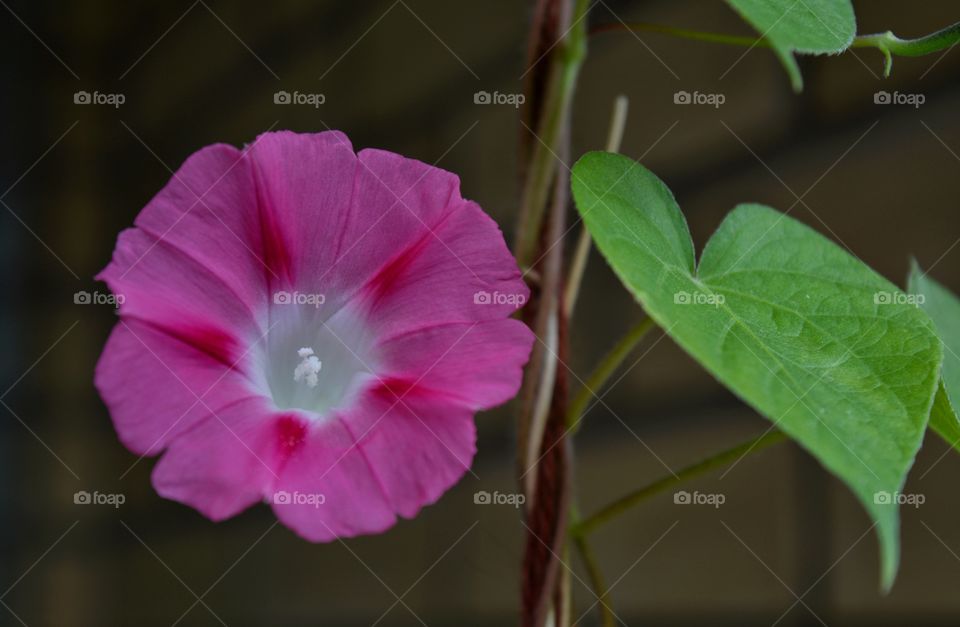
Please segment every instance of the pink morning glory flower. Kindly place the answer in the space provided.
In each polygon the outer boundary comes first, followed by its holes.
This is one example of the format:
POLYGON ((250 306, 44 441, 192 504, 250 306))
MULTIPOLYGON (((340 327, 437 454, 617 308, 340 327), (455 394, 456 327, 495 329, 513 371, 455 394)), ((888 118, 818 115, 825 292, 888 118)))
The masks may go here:
POLYGON ((98 277, 125 298, 96 370, 95 381, 123 444, 139 456, 162 455, 151 476, 158 494, 192 506, 214 521, 228 518, 258 502, 267 501, 281 521, 311 542, 382 531, 435 501, 467 471, 475 452, 474 413, 505 402, 517 393, 533 334, 511 315, 529 294, 497 225, 475 203, 462 199, 456 175, 389 152, 369 149, 355 153, 343 133, 265 133, 242 151, 227 145, 209 146, 192 155, 117 241, 112 261, 98 277))

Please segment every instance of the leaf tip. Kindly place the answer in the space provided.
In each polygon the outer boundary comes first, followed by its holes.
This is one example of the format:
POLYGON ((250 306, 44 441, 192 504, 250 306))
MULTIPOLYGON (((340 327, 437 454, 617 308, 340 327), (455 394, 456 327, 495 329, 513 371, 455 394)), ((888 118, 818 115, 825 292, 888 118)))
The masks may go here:
POLYGON ((916 258, 912 254, 909 258, 909 269, 907 275, 907 287, 908 291, 913 292, 915 288, 915 283, 922 275, 922 270, 916 258))
POLYGON ((899 567, 900 557, 899 532, 899 513, 896 504, 889 504, 891 516, 877 516, 877 531, 879 543, 881 567, 880 580, 880 590, 883 595, 887 595, 891 591, 896 579, 899 567))

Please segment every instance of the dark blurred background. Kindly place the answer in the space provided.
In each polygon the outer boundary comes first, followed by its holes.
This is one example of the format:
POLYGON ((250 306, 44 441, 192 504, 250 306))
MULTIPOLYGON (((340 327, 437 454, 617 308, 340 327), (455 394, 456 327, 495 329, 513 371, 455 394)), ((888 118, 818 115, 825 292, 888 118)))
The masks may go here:
MULTIPOLYGON (((216 141, 241 145, 267 129, 344 130, 357 146, 391 149, 460 174, 465 196, 479 201, 512 239, 517 203, 518 111, 509 105, 475 104, 476 91, 521 92, 530 3, 519 0, 338 2, 45 2, 1 1, 4 84, 0 240, 2 263, 0 394, 0 625, 515 625, 523 525, 513 507, 473 504, 476 490, 514 492, 514 407, 479 415, 480 439, 474 470, 436 505, 382 535, 316 546, 297 539, 262 505, 220 525, 153 493, 148 477, 154 460, 139 461, 121 446, 91 382, 93 367, 115 318, 111 306, 74 304, 77 291, 106 291, 91 278, 109 261, 116 236, 191 152, 216 141), (121 507, 73 504, 78 490, 125 495, 121 507), (324 94, 322 105, 274 104, 275 92, 324 94), (77 91, 124 95, 122 106, 74 103, 77 91)), ((670 184, 688 218, 698 249, 735 203, 756 200, 784 210, 843 245, 901 286, 912 254, 942 283, 960 290, 960 82, 960 51, 895 61, 892 79, 882 80, 882 58, 873 50, 801 60, 807 89, 797 96, 772 53, 621 32, 594 37, 575 104, 574 154, 603 147, 612 101, 621 92, 631 99, 623 152, 642 161, 670 184), (725 95, 720 108, 673 103, 678 90, 725 95), (875 104, 878 90, 924 95, 922 107, 875 104)), ((878 592, 878 555, 868 519, 849 491, 792 444, 770 449, 686 488, 726 495, 722 508, 677 506, 667 493, 622 517, 594 537, 618 617, 627 625, 956 625, 960 606, 960 460, 935 436, 927 439, 905 491, 926 495, 923 507, 903 509, 903 561, 897 585, 886 598, 878 592)), ((577 440, 578 494, 586 513, 634 488, 766 429, 768 422, 748 410, 658 331, 627 361, 631 368, 590 413, 577 440)), ((583 378, 611 343, 639 317, 639 310, 598 256, 593 255, 572 334, 572 379, 583 378)), ((590 16, 593 23, 637 20, 736 34, 751 32, 724 3, 689 0, 599 1, 590 16)), ((950 1, 855 1, 859 34, 892 29, 901 36, 923 35, 960 19, 960 4, 950 1)), ((594 603, 579 561, 570 559, 579 616, 594 603)), ((592 611, 581 624, 598 624, 592 611)))

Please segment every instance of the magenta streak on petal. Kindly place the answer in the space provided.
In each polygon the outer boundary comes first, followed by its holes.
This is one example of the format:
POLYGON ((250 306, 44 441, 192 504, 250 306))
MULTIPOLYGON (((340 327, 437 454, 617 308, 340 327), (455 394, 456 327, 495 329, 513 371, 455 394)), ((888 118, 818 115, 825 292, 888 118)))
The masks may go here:
POLYGON ((437 400, 447 399, 451 397, 445 397, 442 392, 427 389, 417 381, 399 377, 384 377, 379 379, 379 384, 370 391, 373 395, 390 404, 400 404, 406 399, 421 398, 428 399, 435 396, 437 400))
POLYGON ((369 310, 375 309, 378 303, 390 295, 398 280, 403 277, 404 271, 416 261, 419 255, 430 243, 432 239, 439 237, 435 233, 443 226, 454 213, 454 210, 448 210, 432 227, 424 225, 424 232, 404 249, 384 263, 371 278, 352 294, 347 297, 340 306, 331 316, 358 299, 364 300, 369 310))
POLYGON ((370 297, 370 307, 374 308, 381 299, 389 294, 398 279, 402 277, 406 269, 412 264, 434 236, 432 230, 439 229, 446 220, 453 213, 448 211, 433 229, 426 228, 425 232, 397 255, 385 263, 367 283, 362 290, 370 297))
POLYGON ((244 158, 253 160, 254 183, 256 188, 258 217, 261 229, 262 246, 265 277, 267 285, 292 285, 295 280, 292 257, 289 245, 285 240, 279 224, 275 216, 275 209, 266 192, 267 187, 261 180, 264 175, 254 159, 245 154, 244 158))
POLYGON ((126 315, 127 319, 139 321, 181 342, 227 367, 228 370, 239 370, 237 360, 241 356, 240 344, 233 336, 226 332, 217 328, 200 324, 185 323, 181 326, 175 327, 136 316, 126 315))
POLYGON ((286 457, 296 452, 305 443, 306 426, 300 419, 292 415, 284 415, 277 419, 275 428, 280 453, 286 457))
POLYGON ((274 436, 276 440, 277 454, 277 459, 274 470, 276 475, 280 475, 290 458, 302 450, 306 442, 309 426, 299 417, 292 414, 284 414, 274 421, 274 436))
POLYGON ((391 405, 404 406, 405 401, 423 400, 440 404, 453 404, 468 406, 472 403, 468 399, 440 390, 428 387, 421 381, 416 381, 401 377, 381 377, 377 386, 372 388, 370 394, 391 405))
POLYGON ((171 330, 182 340, 218 361, 222 363, 230 369, 234 368, 235 359, 240 355, 237 342, 231 335, 213 327, 196 325, 198 326, 186 326, 179 329, 171 330))
MULTIPOLYGON (((265 331, 260 328, 256 313, 251 309, 250 305, 231 282, 222 276, 217 269, 206 264, 181 246, 158 234, 148 227, 137 226, 142 232, 155 239, 156 246, 165 248, 178 255, 196 267, 196 271, 207 275, 233 294, 238 301, 250 315, 251 319, 260 331, 265 331)), ((108 280, 106 276, 110 267, 108 266, 95 277, 98 280, 108 280)))

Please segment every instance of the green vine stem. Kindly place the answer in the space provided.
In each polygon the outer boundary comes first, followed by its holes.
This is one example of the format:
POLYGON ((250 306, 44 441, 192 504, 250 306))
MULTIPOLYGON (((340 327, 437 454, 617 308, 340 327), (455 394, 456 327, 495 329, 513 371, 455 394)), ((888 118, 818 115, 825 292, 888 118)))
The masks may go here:
MULTIPOLYGON (((889 77, 892 67, 892 56, 919 57, 943 50, 960 43, 960 21, 937 32, 916 39, 901 39, 889 31, 882 33, 857 36, 848 48, 876 48, 885 56, 884 76, 889 77)), ((644 22, 615 22, 595 26, 590 30, 590 35, 616 31, 653 32, 701 42, 750 47, 770 47, 770 42, 761 38, 729 35, 684 29, 644 22)))
POLYGON ((626 495, 604 507, 571 528, 571 534, 574 538, 588 534, 599 526, 609 521, 638 504, 681 483, 727 465, 756 452, 787 439, 786 434, 778 430, 770 430, 760 436, 721 452, 686 468, 673 475, 668 476, 626 495))
MULTIPOLYGON (((597 558, 585 535, 572 535, 572 541, 580 555, 586 569, 590 585, 596 597, 601 618, 601 627, 615 627, 616 619, 608 603, 608 588, 597 558)), ((578 521, 573 516, 572 521, 578 521)))
MULTIPOLYGON (((591 236, 585 224, 583 224, 571 263, 564 295, 564 311, 569 321, 572 315, 579 293, 591 246, 591 236)), ((615 100, 605 150, 609 152, 619 152, 625 127, 629 102, 627 97, 621 94, 615 100)))
POLYGON ((885 59, 885 66, 884 75, 889 76, 892 66, 892 55, 911 57, 919 57, 951 47, 960 41, 960 22, 936 32, 916 39, 901 39, 889 31, 882 33, 857 37, 851 46, 853 48, 874 47, 880 50, 885 59))
POLYGON ((571 434, 576 432, 582 415, 586 410, 590 401, 598 390, 602 388, 609 379, 649 330, 654 327, 654 322, 650 317, 645 317, 627 332, 604 357, 585 381, 581 389, 570 404, 567 416, 567 426, 571 434))
POLYGON ((561 61, 553 66, 548 82, 549 88, 544 99, 546 109, 538 128, 529 130, 536 133, 537 139, 534 144, 531 166, 524 184, 518 233, 514 251, 519 265, 524 268, 533 266, 540 238, 543 219, 557 165, 556 152, 570 111, 580 69, 586 56, 587 46, 587 13, 590 6, 587 0, 577 0, 573 12, 571 30, 559 44, 561 61))
POLYGON ((618 22, 599 24, 590 29, 590 34, 594 35, 608 32, 619 31, 650 32, 668 35, 690 40, 712 43, 750 47, 771 47, 768 41, 754 37, 729 35, 678 28, 646 22, 618 22))

